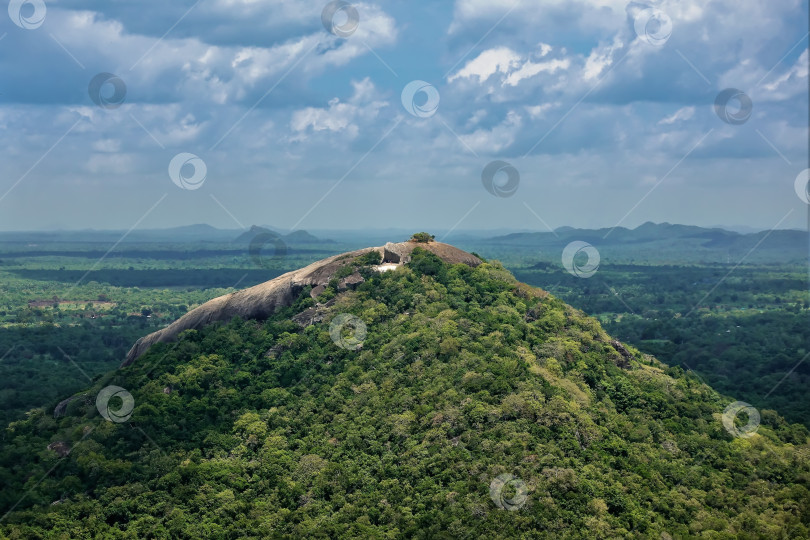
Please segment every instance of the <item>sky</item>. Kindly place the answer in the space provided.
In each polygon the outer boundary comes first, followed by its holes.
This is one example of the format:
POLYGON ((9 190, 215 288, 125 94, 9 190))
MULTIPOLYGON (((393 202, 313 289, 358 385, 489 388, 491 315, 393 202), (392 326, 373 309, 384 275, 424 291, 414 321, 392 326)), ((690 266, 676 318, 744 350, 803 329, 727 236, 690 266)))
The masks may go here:
POLYGON ((344 2, 313 0, 75 0, 68 2, 11 0, 0 22, 0 230, 160 228, 200 223, 231 229, 263 224, 285 229, 375 229, 397 227, 431 230, 515 229, 544 231, 555 227, 634 227, 647 221, 760 228, 806 228, 808 220, 806 181, 808 164, 808 2, 796 0, 668 0, 645 3, 610 0, 491 0, 344 2))

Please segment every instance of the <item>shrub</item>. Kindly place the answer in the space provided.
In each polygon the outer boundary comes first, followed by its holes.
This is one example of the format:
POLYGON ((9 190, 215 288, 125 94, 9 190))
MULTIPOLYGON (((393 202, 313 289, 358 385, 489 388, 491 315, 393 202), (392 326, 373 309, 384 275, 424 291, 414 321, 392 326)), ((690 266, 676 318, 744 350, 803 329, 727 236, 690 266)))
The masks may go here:
POLYGON ((382 260, 382 254, 376 251, 370 251, 354 259, 354 264, 365 266, 366 265, 379 265, 382 260))
POLYGON ((428 243, 434 240, 435 236, 429 234, 425 232, 420 232, 412 235, 410 241, 421 243, 428 243))

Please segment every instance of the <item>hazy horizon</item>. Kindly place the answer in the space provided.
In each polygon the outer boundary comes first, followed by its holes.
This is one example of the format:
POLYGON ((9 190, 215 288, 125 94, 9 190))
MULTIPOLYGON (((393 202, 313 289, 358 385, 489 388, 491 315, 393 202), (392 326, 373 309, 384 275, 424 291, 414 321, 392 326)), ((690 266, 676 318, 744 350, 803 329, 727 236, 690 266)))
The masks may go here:
MULTIPOLYGON (((358 233, 367 232, 376 234, 384 232, 401 233, 411 233, 420 231, 433 232, 447 232, 449 228, 433 227, 426 227, 421 225, 392 227, 362 228, 357 229, 347 228, 337 228, 327 229, 314 227, 310 228, 286 229, 267 223, 252 223, 242 228, 238 227, 218 227, 209 223, 186 223, 165 227, 147 227, 136 229, 142 232, 151 231, 169 231, 174 229, 198 227, 210 227, 218 231, 239 233, 248 230, 252 227, 264 227, 279 231, 289 232, 304 231, 313 234, 320 234, 332 232, 341 233, 358 233)), ((655 225, 692 226, 708 229, 721 229, 742 234, 748 234, 762 232, 770 230, 777 231, 807 231, 807 227, 783 227, 771 229, 763 229, 741 225, 713 225, 709 226, 685 223, 653 222, 646 222, 635 226, 629 227, 624 225, 617 227, 632 230, 651 223, 655 225)), ((502 227, 500 228, 459 228, 452 231, 454 235, 493 233, 503 234, 522 233, 551 233, 551 229, 543 228, 516 228, 502 227)), ((0 230, 0 234, 13 233, 100 232, 122 232, 126 229, 106 228, 66 228, 18 229, 8 229, 0 230)), ((611 225, 592 227, 575 227, 568 225, 559 225, 554 231, 567 228, 586 230, 598 230, 611 229, 611 225)))

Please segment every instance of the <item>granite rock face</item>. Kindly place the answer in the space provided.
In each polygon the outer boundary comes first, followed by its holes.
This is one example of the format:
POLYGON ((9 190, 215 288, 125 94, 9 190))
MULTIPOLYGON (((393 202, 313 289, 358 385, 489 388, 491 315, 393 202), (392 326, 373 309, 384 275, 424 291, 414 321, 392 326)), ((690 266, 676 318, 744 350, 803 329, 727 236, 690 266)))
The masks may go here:
MULTIPOLYGON (((174 341, 181 332, 190 329, 197 329, 218 321, 227 321, 237 316, 243 319, 265 319, 283 307, 291 305, 305 287, 310 286, 321 292, 340 268, 352 263, 353 259, 372 251, 382 254, 384 262, 401 265, 408 262, 414 248, 419 247, 435 254, 446 262, 453 264, 462 263, 474 267, 482 263, 478 257, 447 244, 436 242, 424 243, 402 242, 398 243, 388 243, 384 246, 366 248, 334 256, 318 261, 298 270, 287 273, 261 284, 213 299, 189 312, 166 327, 139 339, 129 351, 121 367, 129 366, 154 343, 174 341)), ((361 276, 352 274, 342 281, 342 287, 350 288, 363 281, 361 276)))

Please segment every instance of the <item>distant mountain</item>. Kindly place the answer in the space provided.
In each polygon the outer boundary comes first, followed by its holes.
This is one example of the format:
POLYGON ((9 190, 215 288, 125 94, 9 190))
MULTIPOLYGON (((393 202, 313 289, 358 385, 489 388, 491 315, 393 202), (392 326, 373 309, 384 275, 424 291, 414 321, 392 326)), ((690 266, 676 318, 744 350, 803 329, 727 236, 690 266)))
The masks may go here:
POLYGON ((307 232, 303 230, 298 230, 283 236, 286 241, 294 243, 315 243, 322 242, 322 240, 307 232))
POLYGON ((487 245, 558 252, 571 242, 577 240, 587 242, 598 248, 601 255, 618 260, 652 258, 660 261, 667 257, 708 261, 736 262, 744 258, 748 260, 790 262, 807 260, 808 254, 808 235, 806 231, 792 230, 777 230, 743 234, 718 228, 705 228, 696 226, 647 222, 634 229, 619 227, 612 229, 577 229, 569 227, 561 227, 552 232, 519 233, 493 237, 478 242, 487 245))
POLYGON ((258 234, 269 234, 282 239, 285 243, 292 244, 332 243, 332 240, 323 240, 303 230, 299 230, 286 234, 282 234, 275 230, 262 226, 253 225, 249 230, 239 235, 234 241, 234 243, 241 244, 250 243, 258 234))

